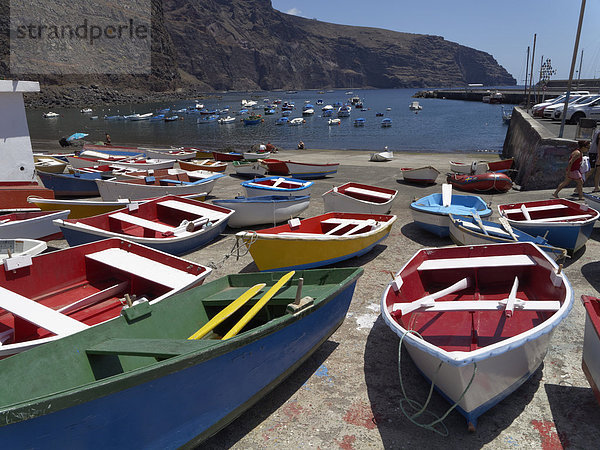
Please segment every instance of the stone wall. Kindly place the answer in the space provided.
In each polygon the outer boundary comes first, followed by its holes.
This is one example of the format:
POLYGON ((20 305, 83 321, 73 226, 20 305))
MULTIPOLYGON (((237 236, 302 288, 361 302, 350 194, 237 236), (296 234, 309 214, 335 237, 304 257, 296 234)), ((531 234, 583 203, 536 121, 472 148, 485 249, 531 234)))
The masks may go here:
POLYGON ((518 171, 515 180, 515 184, 520 186, 522 190, 554 189, 564 179, 565 171, 571 153, 577 146, 577 142, 570 139, 558 138, 535 120, 524 110, 516 106, 513 110, 509 128, 507 132, 503 148, 502 156, 506 158, 512 157, 515 161, 514 166, 518 171))

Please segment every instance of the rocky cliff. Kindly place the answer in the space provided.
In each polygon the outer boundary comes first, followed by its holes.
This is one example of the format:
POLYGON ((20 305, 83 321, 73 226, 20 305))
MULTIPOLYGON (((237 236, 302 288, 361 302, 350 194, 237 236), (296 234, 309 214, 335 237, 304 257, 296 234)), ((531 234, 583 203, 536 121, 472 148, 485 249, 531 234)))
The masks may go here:
MULTIPOLYGON (((152 28, 152 73, 148 75, 37 76, 33 74, 27 78, 41 80, 44 86, 80 85, 92 94, 91 102, 107 103, 123 100, 123 92, 172 92, 180 89, 180 96, 191 92, 220 90, 322 89, 336 87, 410 88, 462 86, 468 83, 482 83, 486 85, 513 85, 516 80, 487 53, 447 41, 443 37, 395 32, 381 29, 338 25, 285 14, 273 9, 270 0, 152 0, 154 9, 152 28), (90 84, 100 86, 89 90, 90 84)), ((0 56, 0 75, 10 78, 6 49, 0 56)), ((62 89, 48 89, 54 95, 49 104, 61 102, 62 89)), ((0 33, 0 48, 7 49, 8 33, 0 33)), ((0 28, 7 30, 7 20, 0 20, 0 28)), ((0 8, 6 8, 6 0, 0 0, 0 8)), ((89 95, 78 92, 79 97, 89 95)))

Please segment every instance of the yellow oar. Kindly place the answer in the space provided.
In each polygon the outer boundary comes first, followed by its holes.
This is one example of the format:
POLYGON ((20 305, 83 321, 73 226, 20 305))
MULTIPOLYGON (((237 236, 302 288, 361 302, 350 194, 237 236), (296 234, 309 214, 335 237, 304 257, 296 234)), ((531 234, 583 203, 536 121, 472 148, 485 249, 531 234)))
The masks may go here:
POLYGON ((192 340, 196 340, 201 338, 207 334, 236 311, 255 295, 263 288, 267 285, 264 283, 259 283, 250 288, 216 315, 206 324, 195 333, 187 339, 192 340))
POLYGON ((291 271, 286 274, 263 295, 256 303, 222 339, 225 340, 235 336, 259 311, 281 288, 286 283, 290 280, 295 273, 295 271, 291 271))

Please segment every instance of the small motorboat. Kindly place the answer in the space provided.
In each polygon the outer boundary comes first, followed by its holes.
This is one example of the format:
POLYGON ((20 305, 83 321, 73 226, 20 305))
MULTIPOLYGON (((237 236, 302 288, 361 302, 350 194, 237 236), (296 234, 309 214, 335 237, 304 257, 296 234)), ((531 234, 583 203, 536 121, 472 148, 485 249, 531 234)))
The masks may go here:
POLYGON ((311 181, 307 181, 299 179, 278 177, 279 176, 271 176, 273 177, 257 178, 251 181, 245 181, 240 184, 246 189, 247 197, 263 196, 268 195, 282 195, 293 196, 310 195, 311 188, 314 183, 311 181))
POLYGON ((289 119, 287 116, 283 116, 279 118, 278 118, 276 122, 274 123, 277 125, 284 125, 288 123, 289 119))
POLYGON ((457 189, 469 192, 496 192, 503 193, 509 191, 512 187, 513 183, 510 177, 503 173, 495 172, 487 172, 487 173, 468 175, 460 174, 456 173, 448 174, 446 182, 451 184, 457 189))
POLYGON ((520 230, 512 228, 504 218, 500 224, 483 220, 476 214, 469 216, 462 216, 449 214, 450 223, 449 228, 450 238, 458 245, 474 245, 494 243, 533 242, 546 252, 550 257, 556 261, 563 259, 567 256, 566 249, 555 247, 549 244, 546 239, 540 236, 532 236, 520 230))
POLYGON ((388 151, 386 146, 386 148, 383 152, 373 153, 370 156, 370 161, 377 162, 385 162, 393 160, 393 151, 388 151))
POLYGON ((179 255, 198 249, 216 238, 225 228, 229 217, 233 214, 232 210, 207 203, 171 195, 167 195, 129 207, 88 218, 55 220, 55 224, 60 227, 69 245, 73 246, 113 237, 129 240, 170 254, 179 255))
POLYGON ((341 119, 337 118, 333 118, 328 120, 328 124, 329 126, 340 125, 341 123, 341 119))
POLYGON ((131 121, 138 121, 149 120, 153 115, 153 113, 146 113, 142 114, 137 113, 126 116, 125 117, 125 118, 131 121))
MULTIPOLYGON (((121 318, 14 356, 0 363, 0 371, 4 378, 0 394, 1 441, 5 448, 63 448, 68 435, 68 446, 75 448, 134 448, 195 447, 248 410, 254 415, 261 412, 250 408, 270 392, 314 353, 343 322, 348 312, 357 280, 363 273, 363 268, 340 268, 297 272, 288 274, 264 273, 231 274, 186 292, 171 296, 169 301, 137 304, 125 310, 121 318), (123 433, 123 417, 135 418, 136 424, 123 433), (100 420, 96 414, 83 411, 111 411, 100 420), (28 385, 26 389, 16 389, 14 379, 28 385), (32 373, 32 368, 42 362, 44 369, 32 373), (217 335, 233 337, 222 340, 217 335)), ((159 269, 156 277, 163 280, 168 275, 159 269)), ((117 312, 121 309, 120 302, 113 300, 117 312)), ((134 273, 142 269, 131 263, 134 273)))
POLYGON ((582 361, 582 369, 590 385, 598 403, 600 403, 600 299, 592 296, 583 295, 581 298, 586 313, 582 361))
POLYGON ((385 118, 381 120, 381 127, 385 128, 387 127, 391 127, 392 125, 392 119, 388 118, 385 118))
POLYGON ((360 127, 365 125, 366 121, 364 118, 356 118, 355 120, 354 118, 353 125, 356 127, 360 127))
POLYGON ((179 116, 177 115, 174 115, 170 116, 165 116, 164 119, 165 122, 173 122, 179 120, 179 116))
POLYGON ((457 215, 469 215, 476 213, 481 217, 487 217, 491 215, 492 211, 480 197, 472 195, 466 195, 452 194, 452 186, 445 183, 442 187, 442 193, 435 193, 421 198, 412 203, 410 207, 414 222, 422 228, 441 237, 449 236, 450 214, 457 215))
POLYGON ((239 161, 235 161, 232 163, 237 175, 244 177, 251 178, 260 177, 264 177, 267 172, 267 168, 258 161, 248 161, 243 160, 239 161))
POLYGON ((234 211, 228 222, 228 226, 232 228, 239 228, 263 224, 276 224, 295 217, 308 208, 310 200, 310 195, 294 196, 285 196, 270 195, 266 196, 247 197, 239 196, 233 199, 213 200, 214 204, 230 209, 234 211))
POLYGON ((413 101, 409 103, 409 109, 413 111, 418 111, 423 109, 423 108, 419 103, 418 101, 413 101))
POLYGON ((397 195, 397 190, 390 189, 364 184, 349 182, 337 187, 333 187, 322 195, 324 206, 324 212, 345 212, 379 214, 388 214, 397 195))
POLYGON ((573 290, 565 274, 547 254, 533 243, 520 243, 421 249, 407 262, 386 288, 381 299, 381 313, 385 322, 399 337, 418 369, 467 420, 470 429, 474 430, 479 416, 509 395, 530 378, 541 365, 549 346, 553 331, 567 316, 573 305, 573 290))
POLYGON ((236 122, 236 118, 228 115, 229 116, 219 118, 218 121, 219 124, 231 124, 236 122))
POLYGON ((581 205, 575 202, 563 199, 544 200, 498 205, 498 211, 502 217, 506 218, 511 226, 534 236, 544 236, 551 245, 563 248, 571 255, 584 246, 592 232, 594 224, 600 215, 600 213, 586 205, 581 205))
POLYGON ((118 318, 123 312, 128 298, 130 303, 152 305, 176 293, 202 283, 211 270, 207 267, 162 253, 131 242, 118 239, 110 239, 95 243, 46 253, 26 258, 8 258, 0 268, 0 323, 1 333, 0 360, 7 357, 88 329, 93 326, 118 318))
POLYGON ((44 113, 43 116, 45 118, 56 118, 60 116, 60 114, 53 112, 46 112, 48 113, 44 113))
MULTIPOLYGON (((0 239, 0 263, 4 264, 4 260, 8 258, 29 257, 34 256, 43 252, 47 249, 47 243, 41 240, 20 238, 18 239, 0 239)), ((10 266, 14 263, 7 263, 10 266)), ((14 264, 18 264, 18 262, 14 264)))
POLYGON ((204 115, 198 118, 197 119, 197 124, 208 124, 217 123, 218 117, 217 115, 204 115))
POLYGON ((289 125, 294 126, 298 126, 303 124, 306 122, 303 118, 299 117, 301 118, 294 118, 288 121, 289 125))
POLYGON ((208 159, 192 159, 194 160, 179 161, 179 167, 184 170, 191 171, 202 170, 214 172, 224 172, 227 167, 227 162, 215 161, 208 159))
POLYGON ((272 228, 253 231, 244 231, 236 234, 237 239, 247 246, 259 270, 283 270, 320 267, 324 266, 365 254, 389 235, 396 216, 386 215, 332 212, 302 220, 292 219, 286 224, 272 228))
POLYGON ((61 237, 61 231, 53 222, 54 220, 67 218, 69 211, 36 211, 16 212, 0 215, 0 239, 18 239, 22 238, 33 239, 41 239, 46 241, 56 239, 61 237))
POLYGON ((435 184, 437 178, 440 173, 438 170, 431 166, 424 166, 426 167, 414 168, 401 168, 402 176, 405 182, 420 184, 435 184))

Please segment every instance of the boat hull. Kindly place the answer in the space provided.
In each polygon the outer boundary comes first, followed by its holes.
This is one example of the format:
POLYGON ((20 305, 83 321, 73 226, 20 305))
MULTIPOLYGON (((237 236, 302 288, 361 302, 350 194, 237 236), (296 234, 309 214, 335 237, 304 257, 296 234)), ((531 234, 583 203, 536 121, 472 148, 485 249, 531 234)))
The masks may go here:
POLYGON ((240 163, 242 162, 234 162, 233 165, 237 175, 250 178, 253 177, 264 177, 267 172, 266 168, 258 162, 240 163))
MULTIPOLYGON (((69 445, 75 447, 129 448, 174 449, 186 444, 195 446, 229 424, 279 384, 305 361, 342 323, 349 308, 357 279, 363 270, 355 270, 354 275, 344 280, 318 306, 296 316, 289 315, 282 324, 232 339, 217 351, 205 349, 153 364, 150 369, 117 376, 113 381, 79 392, 63 393, 60 405, 52 395, 26 407, 28 419, 0 427, 0 439, 9 448, 64 448, 67 426, 69 445), (127 432, 123 432, 123 423, 128 423, 127 432)), ((104 341, 113 329, 109 324, 103 336, 81 341, 77 347, 83 352, 96 343, 104 341)), ((192 299, 211 288, 216 281, 179 295, 192 299)), ((152 323, 155 313, 142 320, 137 329, 143 328, 145 320, 156 327, 161 326, 161 322, 152 323)), ((13 410, 0 411, 0 417, 11 414, 15 418, 13 410)), ((68 337, 64 339, 66 346, 72 340, 68 337)), ((296 275, 309 277, 309 273, 296 275)), ((211 340, 204 342, 210 346, 211 340)))
POLYGON ((276 224, 297 216, 299 214, 308 208, 310 200, 310 196, 305 196, 292 197, 284 196, 267 196, 225 200, 213 200, 214 204, 231 209, 235 211, 228 221, 228 226, 232 228, 238 228, 263 224, 276 224))
POLYGON ((386 214, 390 211, 398 191, 355 183, 346 183, 348 184, 327 191, 322 196, 324 204, 324 212, 332 212, 336 211, 341 212, 364 213, 371 214, 386 214), (381 202, 369 201, 368 197, 358 198, 341 192, 345 186, 356 186, 363 189, 376 191, 374 193, 381 192, 389 195, 389 200, 381 202))
POLYGON ((447 182, 451 184, 454 187, 463 191, 472 192, 506 192, 512 188, 512 180, 506 175, 502 173, 489 172, 484 174, 468 175, 452 174, 447 176, 447 182))
POLYGON ((419 184, 435 184, 437 178, 440 173, 438 170, 430 166, 426 167, 418 168, 413 169, 411 168, 405 168, 401 169, 403 178, 407 182, 419 184))
POLYGON ((336 174, 339 166, 339 163, 329 164, 311 164, 297 163, 289 161, 285 161, 291 177, 301 179, 313 179, 322 178, 336 174))
MULTIPOLYGON (((263 184, 258 184, 263 180, 268 180, 270 179, 277 180, 277 177, 268 177, 263 179, 256 179, 252 181, 243 182, 242 185, 245 188, 247 197, 252 197, 270 195, 280 195, 297 196, 310 195, 311 189, 313 182, 304 182, 304 184, 297 187, 289 188, 263 184)), ((302 180, 289 178, 285 179, 297 183, 302 183, 302 180)))
POLYGON ((592 297, 582 295, 582 299, 586 312, 582 362, 582 368, 599 404, 600 402, 600 304, 598 300, 592 297))
MULTIPOLYGON (((61 230, 52 222, 57 219, 66 219, 70 211, 57 211, 40 213, 36 212, 16 213, 16 217, 7 222, 0 224, 0 239, 16 239, 20 238, 49 240, 56 237, 60 237, 61 230)), ((10 218, 8 216, 0 216, 0 219, 10 218)))
POLYGON ((102 173, 61 174, 39 172, 38 176, 45 187, 52 190, 55 196, 71 197, 98 196, 99 192, 96 180, 102 177, 102 173))
POLYGON ((209 194, 212 190, 217 180, 216 178, 199 183, 174 185, 166 186, 144 185, 131 184, 112 180, 97 180, 98 189, 101 197, 105 201, 115 201, 121 198, 127 198, 131 200, 138 200, 163 196, 171 194, 178 195, 209 194))

